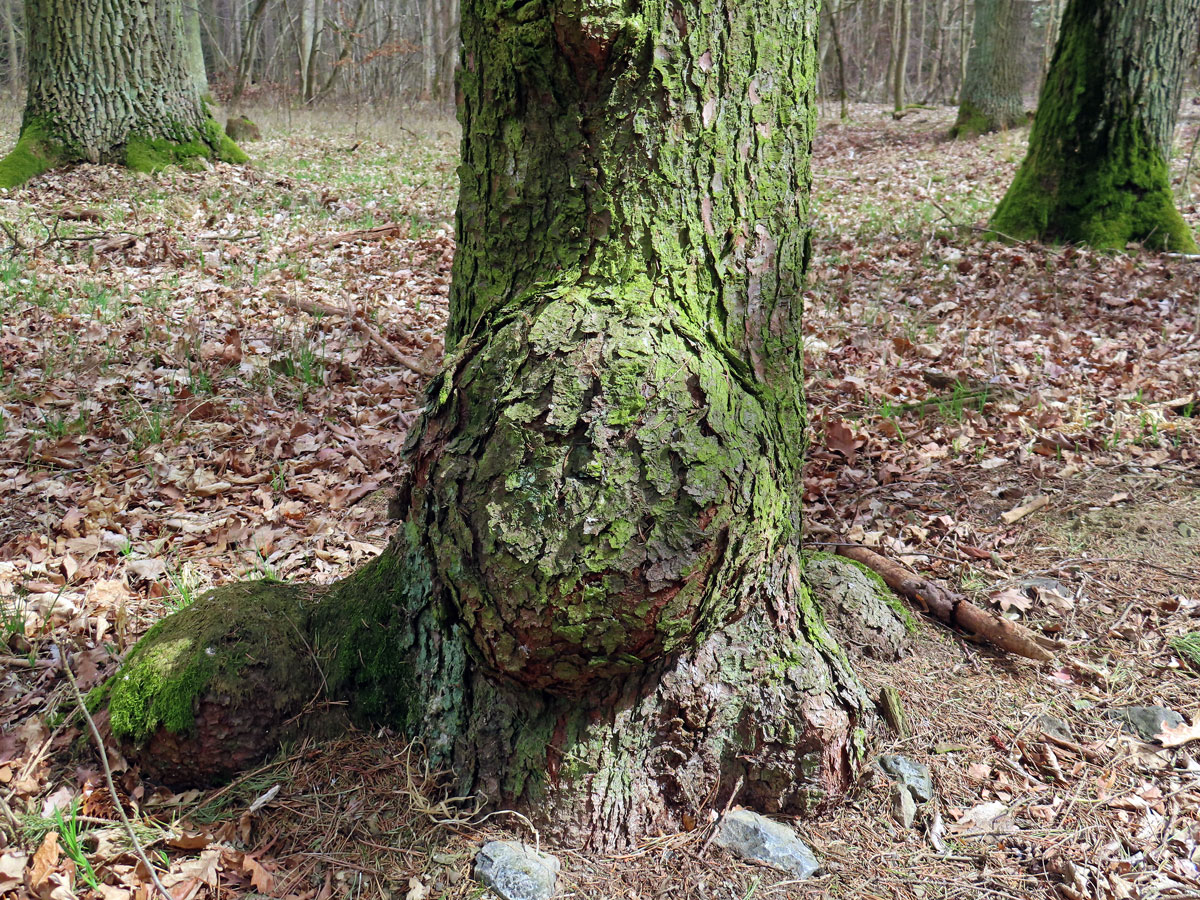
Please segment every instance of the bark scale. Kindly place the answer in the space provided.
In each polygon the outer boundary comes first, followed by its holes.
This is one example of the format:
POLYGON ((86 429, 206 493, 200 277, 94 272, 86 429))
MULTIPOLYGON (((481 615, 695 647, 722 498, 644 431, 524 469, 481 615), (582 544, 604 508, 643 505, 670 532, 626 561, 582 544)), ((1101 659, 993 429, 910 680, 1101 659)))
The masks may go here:
POLYGON ((983 134, 1016 126, 1024 122, 1024 108, 1022 90, 1024 78, 1023 53, 1030 26, 1030 3, 1026 0, 977 0, 973 40, 969 54, 965 80, 961 91, 959 113, 951 134, 957 137, 983 134))
POLYGON ((185 9, 179 0, 25 0, 28 29, 28 93, 21 133, 15 150, 0 162, 0 187, 12 187, 56 165, 77 161, 119 162, 137 170, 151 171, 202 156, 240 162, 246 158, 208 114, 201 94, 185 9))
POLYGON ((816 0, 721 1, 686 8, 668 0, 644 0, 635 10, 611 0, 544 0, 530 4, 469 0, 463 4, 462 164, 447 362, 405 447, 408 470, 397 501, 404 523, 382 557, 332 588, 270 595, 289 615, 261 617, 240 586, 217 592, 164 622, 142 641, 95 702, 108 702, 113 726, 148 770, 176 782, 230 775, 229 754, 205 751, 235 744, 237 761, 268 751, 297 723, 305 698, 341 698, 358 721, 387 722, 422 740, 432 757, 455 772, 457 792, 522 810, 552 834, 600 848, 621 845, 732 796, 771 812, 803 813, 836 800, 854 776, 871 708, 803 580, 799 535, 804 409, 801 372, 801 282, 808 257, 807 208, 814 115, 816 0), (285 670, 287 688, 265 690, 285 670))
POLYGON ((1195 238, 1175 207, 1167 166, 1181 97, 1183 76, 1200 8, 1200 0, 1069 0, 1064 12, 1058 44, 1041 95, 1026 158, 990 223, 997 233, 1020 238, 1081 242, 1105 249, 1123 249, 1131 242, 1181 252, 1196 252, 1195 238))

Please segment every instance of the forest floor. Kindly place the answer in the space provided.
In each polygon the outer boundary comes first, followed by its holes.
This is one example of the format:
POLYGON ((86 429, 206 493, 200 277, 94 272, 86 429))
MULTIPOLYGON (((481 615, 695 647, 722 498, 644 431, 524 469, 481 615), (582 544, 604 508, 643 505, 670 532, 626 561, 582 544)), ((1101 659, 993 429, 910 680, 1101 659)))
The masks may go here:
MULTIPOLYGON (((841 810, 796 825, 825 862, 826 875, 798 884, 707 847, 707 828, 657 838, 618 858, 562 851, 564 896, 629 900, 711 898, 1143 898, 1200 896, 1200 733, 1171 749, 1124 734, 1110 709, 1162 703, 1195 724, 1200 716, 1200 639, 1189 663, 1186 638, 1200 627, 1200 261, 1135 252, 1125 255, 987 242, 978 233, 1022 157, 1026 131, 947 143, 952 111, 917 112, 896 123, 881 108, 858 106, 849 121, 823 120, 814 155, 814 259, 806 305, 806 351, 813 430, 806 481, 810 545, 862 540, 1058 641, 1055 663, 1039 666, 1005 657, 919 618, 902 662, 857 661, 870 690, 898 686, 914 731, 902 741, 880 726, 873 747, 930 765, 937 793, 909 830, 893 821, 886 781, 867 775, 841 810)), ((152 623, 214 585, 242 578, 331 581, 380 550, 387 537, 386 493, 427 372, 440 358, 452 246, 457 126, 436 116, 396 114, 390 124, 262 112, 267 141, 249 146, 254 165, 147 177, 90 165, 47 176, 0 199, 0 879, 0 896, 20 895, 146 898, 150 888, 119 824, 60 666, 63 650, 85 690, 113 671, 115 661, 152 623)), ((473 851, 485 837, 534 838, 515 817, 470 824, 437 808, 439 777, 392 734, 297 746, 217 792, 175 794, 142 782, 113 748, 108 752, 139 834, 178 900, 241 896, 459 898, 483 896, 469 876, 473 851)), ((1200 226, 1196 173, 1183 174, 1199 121, 1184 118, 1176 177, 1185 217, 1200 226)))

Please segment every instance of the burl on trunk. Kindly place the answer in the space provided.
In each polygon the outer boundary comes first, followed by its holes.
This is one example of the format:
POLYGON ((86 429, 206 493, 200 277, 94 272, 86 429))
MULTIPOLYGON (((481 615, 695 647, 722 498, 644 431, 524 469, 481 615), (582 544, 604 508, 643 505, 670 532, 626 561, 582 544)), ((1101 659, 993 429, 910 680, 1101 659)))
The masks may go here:
POLYGON ((324 697, 345 700, 355 719, 395 725, 456 773, 458 791, 524 810, 555 834, 597 847, 618 845, 730 796, 764 811, 805 812, 834 800, 855 774, 870 706, 805 584, 798 536, 805 420, 801 373, 801 283, 808 255, 809 154, 814 125, 816 0, 698 3, 467 0, 463 8, 461 189, 447 361, 409 438, 399 500, 403 521, 384 554, 346 580, 325 588, 243 584, 218 590, 152 629, 94 702, 108 702, 113 730, 137 747, 144 770, 175 782, 225 777, 316 716, 305 704, 324 697))

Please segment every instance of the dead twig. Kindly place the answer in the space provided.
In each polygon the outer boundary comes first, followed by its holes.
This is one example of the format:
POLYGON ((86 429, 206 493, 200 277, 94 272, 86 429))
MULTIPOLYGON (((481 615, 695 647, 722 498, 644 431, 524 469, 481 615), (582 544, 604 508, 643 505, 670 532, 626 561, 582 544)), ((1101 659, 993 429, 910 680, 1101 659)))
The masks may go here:
POLYGON ((121 803, 103 739, 95 722, 88 710, 70 666, 68 656, 55 639, 54 643, 62 663, 62 669, 69 683, 80 714, 85 720, 95 744, 104 773, 107 786, 127 836, 138 857, 146 868, 155 887, 165 900, 175 900, 160 879, 133 827, 121 803))
POLYGON ((428 378, 436 374, 436 370, 419 359, 403 353, 374 328, 368 324, 362 316, 355 311, 350 311, 312 301, 289 297, 284 300, 289 306, 311 314, 334 316, 340 316, 348 318, 352 327, 378 346, 397 362, 414 372, 428 378))
POLYGON ((838 554, 865 565, 880 576, 891 589, 917 603, 927 612, 942 622, 956 625, 997 647, 1026 658, 1042 662, 1050 661, 1053 657, 1038 641, 1036 636, 1027 628, 977 606, 962 596, 917 575, 902 565, 879 554, 862 545, 846 543, 838 546, 838 554))
POLYGON ((298 246, 296 250, 326 249, 357 241, 370 241, 381 240, 388 237, 403 237, 408 235, 409 227, 408 223, 391 222, 366 229, 357 229, 345 232, 328 235, 310 240, 298 246))

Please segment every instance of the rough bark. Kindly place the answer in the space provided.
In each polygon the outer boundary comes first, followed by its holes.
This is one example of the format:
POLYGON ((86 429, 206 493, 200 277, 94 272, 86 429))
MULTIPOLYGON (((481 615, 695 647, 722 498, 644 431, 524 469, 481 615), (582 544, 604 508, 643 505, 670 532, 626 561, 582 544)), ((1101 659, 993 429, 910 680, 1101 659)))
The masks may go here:
POLYGON ((1029 0, 977 0, 973 39, 960 98, 959 113, 951 134, 957 137, 983 134, 1012 127, 1025 122, 1022 92, 1024 77, 1024 47, 1030 25, 1029 0))
POLYGON ((1181 96, 1183 75, 1200 7, 1200 0, 1069 0, 1064 13, 1059 40, 1041 96, 1026 158, 991 222, 996 233, 1021 238, 1081 242, 1108 249, 1123 249, 1131 242, 1182 252, 1196 252, 1195 240, 1174 205, 1167 165, 1181 96))
POLYGON ((205 754, 217 743, 235 749, 239 764, 307 722, 301 711, 307 697, 337 698, 357 721, 386 722, 423 741, 433 759, 455 771, 457 792, 523 811, 551 833, 596 847, 618 846, 731 797, 772 812, 803 813, 833 802, 856 773, 871 708, 803 580, 799 530, 804 412, 800 354, 801 282, 808 255, 807 206, 814 113, 816 0, 725 1, 685 8, 669 0, 644 0, 635 12, 606 0, 557 0, 516 6, 499 0, 468 0, 463 9, 461 186, 446 369, 430 384, 426 409, 405 447, 408 470, 396 504, 404 523, 382 557, 330 589, 293 591, 287 627, 254 612, 242 586, 217 592, 147 635, 96 702, 108 702, 114 729, 146 768, 176 782, 226 775, 230 766, 205 754), (274 644, 289 662, 257 649, 274 644), (270 690, 282 671, 287 689, 270 690))
POLYGON ((245 157, 208 113, 199 90, 188 41, 184 10, 180 0, 146 3, 139 0, 27 0, 29 83, 22 129, 15 150, 0 162, 0 187, 12 187, 54 166, 74 161, 119 162, 147 172, 203 156, 243 162, 245 157))

